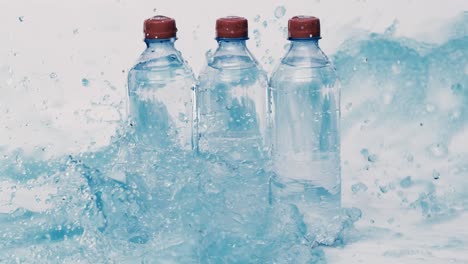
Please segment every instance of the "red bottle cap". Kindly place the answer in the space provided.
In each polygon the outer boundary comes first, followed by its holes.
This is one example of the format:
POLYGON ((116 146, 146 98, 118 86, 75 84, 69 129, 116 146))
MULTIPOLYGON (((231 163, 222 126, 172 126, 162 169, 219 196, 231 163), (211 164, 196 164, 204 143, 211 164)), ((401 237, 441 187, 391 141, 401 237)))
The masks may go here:
POLYGON ((217 19, 216 24, 216 38, 248 38, 248 21, 246 18, 234 16, 230 16, 226 17, 217 19))
POLYGON ((289 39, 307 39, 320 38, 320 22, 319 18, 311 16, 295 16, 289 20, 288 25, 288 33, 289 39))
POLYGON ((176 37, 177 28, 176 27, 175 20, 171 18, 164 16, 155 16, 144 21, 144 27, 145 39, 167 39, 176 37))

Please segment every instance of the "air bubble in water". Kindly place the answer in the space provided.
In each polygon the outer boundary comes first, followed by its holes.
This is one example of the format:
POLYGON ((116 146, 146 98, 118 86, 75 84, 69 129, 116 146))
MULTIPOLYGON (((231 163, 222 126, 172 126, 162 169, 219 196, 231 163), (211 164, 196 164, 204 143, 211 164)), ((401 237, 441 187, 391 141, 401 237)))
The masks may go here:
POLYGON ((57 73, 53 72, 49 74, 49 77, 52 79, 54 79, 58 77, 57 73))
POLYGON ((261 17, 259 16, 261 15, 256 15, 254 19, 254 22, 259 22, 261 17))
POLYGON ((282 18, 285 15, 286 11, 285 7, 283 6, 280 6, 276 7, 276 8, 274 12, 275 17, 278 19, 282 18))

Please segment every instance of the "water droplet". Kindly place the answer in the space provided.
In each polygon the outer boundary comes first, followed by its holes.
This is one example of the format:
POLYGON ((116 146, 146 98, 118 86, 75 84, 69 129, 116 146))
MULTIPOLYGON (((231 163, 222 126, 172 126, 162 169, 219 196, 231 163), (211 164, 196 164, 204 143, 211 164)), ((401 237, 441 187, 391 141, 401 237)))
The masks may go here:
POLYGON ((400 181, 400 186, 403 188, 408 188, 412 186, 413 182, 411 176, 408 176, 406 177, 400 181))
POLYGON ((254 19, 254 22, 259 22, 261 17, 259 16, 261 15, 256 15, 254 19))
POLYGON ((360 153, 364 156, 367 157, 369 154, 369 152, 367 148, 363 148, 365 149, 361 149, 360 153))
POLYGON ((351 103, 347 103, 345 107, 346 110, 351 110, 352 108, 352 103, 350 102, 351 103))
POLYGON ((389 189, 387 186, 379 186, 380 191, 383 193, 387 193, 389 189))
POLYGON ((351 208, 347 208, 343 209, 344 213, 351 219, 351 221, 355 222, 362 218, 362 212, 359 208, 353 207, 351 208))
POLYGON ((213 59, 213 52, 210 48, 210 50, 208 50, 205 54, 206 59, 208 63, 211 63, 213 59))
POLYGON ((368 187, 363 183, 359 182, 359 183, 352 185, 351 188, 352 192, 356 194, 357 193, 362 191, 363 192, 367 191, 368 187))
POLYGON ((261 42, 260 31, 257 29, 255 29, 253 32, 255 43, 256 41, 256 45, 258 48, 261 44, 261 42))
POLYGON ((268 27, 268 22, 266 20, 262 22, 263 27, 266 28, 268 27))
POLYGON ((377 156, 378 155, 372 154, 368 156, 368 161, 373 163, 377 161, 377 156))
POLYGON ((83 86, 87 87, 89 84, 89 80, 85 78, 84 77, 81 81, 83 86))
POLYGON ((278 19, 282 18, 285 14, 286 12, 286 8, 283 6, 280 6, 276 7, 276 8, 274 12, 275 17, 278 19))
POLYGON ((432 173, 432 176, 434 180, 438 180, 440 177, 440 173, 436 170, 434 169, 432 173))
POLYGON ((20 16, 19 18, 18 16, 18 20, 21 22, 24 22, 24 16, 20 16))
POLYGON ((58 77, 57 73, 53 72, 49 74, 49 77, 52 79, 54 79, 58 77))
POLYGON ((76 35, 79 33, 79 30, 80 29, 76 28, 73 30, 73 34, 76 35))

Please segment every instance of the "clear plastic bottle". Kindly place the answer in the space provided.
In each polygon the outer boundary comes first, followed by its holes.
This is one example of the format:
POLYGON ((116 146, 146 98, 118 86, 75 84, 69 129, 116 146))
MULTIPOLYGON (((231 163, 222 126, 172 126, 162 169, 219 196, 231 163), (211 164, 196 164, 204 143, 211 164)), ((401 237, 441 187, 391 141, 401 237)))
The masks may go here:
POLYGON ((200 258, 206 263, 262 263, 260 250, 267 244, 264 234, 268 219, 267 212, 269 207, 268 200, 268 184, 269 176, 264 170, 264 163, 266 155, 265 145, 267 126, 267 76, 247 48, 246 43, 248 36, 247 19, 239 17, 225 17, 217 20, 216 26, 218 47, 214 53, 208 57, 208 64, 199 76, 199 83, 196 88, 197 122, 198 127, 197 150, 207 161, 204 172, 200 174, 200 236, 200 258))
POLYGON ((128 86, 128 101, 130 128, 119 135, 119 139, 104 150, 92 154, 92 161, 85 160, 86 168, 81 169, 95 195, 97 206, 104 219, 99 231, 113 238, 139 244, 151 243, 152 247, 157 248, 151 255, 155 259, 173 262, 193 263, 196 258, 196 231, 192 229, 193 223, 192 210, 196 207, 197 184, 191 172, 192 144, 193 88, 196 82, 193 73, 174 45, 177 30, 174 19, 162 16, 156 16, 145 21, 144 26, 146 48, 133 68, 129 71, 128 86))
POLYGON ((333 230, 329 230, 340 226, 331 226, 330 221, 338 216, 340 212, 341 191, 340 140, 339 122, 340 118, 340 87, 334 68, 327 57, 319 47, 318 42, 320 38, 320 20, 314 17, 300 16, 289 19, 289 38, 291 46, 279 65, 272 75, 270 82, 270 103, 272 115, 272 126, 273 162, 276 176, 273 180, 272 189, 272 199, 277 207, 287 207, 298 213, 296 217, 301 218, 307 228, 302 231, 309 238, 320 243, 328 244, 333 242, 333 230), (319 232, 323 229, 328 235, 319 232))
POLYGON ((219 157, 223 157, 229 160, 253 160, 264 156, 264 147, 267 124, 267 97, 267 76, 246 46, 247 34, 247 20, 239 17, 227 17, 217 20, 217 40, 219 45, 214 54, 208 56, 208 65, 200 75, 196 93, 197 103, 197 151, 202 153, 215 154, 219 157))
POLYGON ((134 135, 136 143, 142 146, 146 146, 151 149, 164 149, 175 143, 177 147, 188 150, 192 149, 193 90, 195 80, 192 70, 183 59, 180 52, 174 47, 176 29, 174 20, 163 16, 156 16, 145 21, 145 29, 147 49, 142 53, 136 64, 129 72, 129 116, 135 131, 134 135))

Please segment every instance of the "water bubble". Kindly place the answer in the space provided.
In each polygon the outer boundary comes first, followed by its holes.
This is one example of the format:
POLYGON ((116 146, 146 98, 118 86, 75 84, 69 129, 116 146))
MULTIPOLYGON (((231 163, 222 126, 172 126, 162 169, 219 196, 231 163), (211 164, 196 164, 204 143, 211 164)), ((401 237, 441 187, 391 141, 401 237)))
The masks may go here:
POLYGON ((400 186, 403 188, 408 188, 412 186, 413 182, 411 176, 408 176, 406 177, 400 181, 400 186))
POLYGON ((88 79, 84 78, 81 80, 81 82, 84 87, 88 87, 88 86, 90 82, 88 79))
POLYGON ((256 15, 254 19, 254 22, 259 22, 261 17, 259 16, 261 15, 256 15))
POLYGON ((73 29, 73 34, 76 35, 79 33, 79 29, 78 28, 74 28, 76 29, 73 29))
POLYGON ((436 170, 434 169, 432 173, 432 176, 434 180, 438 180, 440 177, 440 173, 436 170))
POLYGON ((359 183, 352 185, 351 188, 352 192, 356 194, 357 193, 361 191, 363 192, 367 191, 368 187, 363 183, 359 182, 359 183))
POLYGON ((266 20, 262 22, 263 27, 266 28, 268 27, 268 22, 266 20))
POLYGON ((19 18, 18 16, 18 20, 21 22, 24 22, 24 16, 20 16, 19 18))
POLYGON ((54 79, 58 77, 57 73, 53 72, 49 74, 49 77, 52 79, 54 79))
POLYGON ((280 6, 276 7, 276 8, 274 12, 275 17, 278 19, 282 18, 285 14, 286 12, 286 8, 283 6, 280 6))

